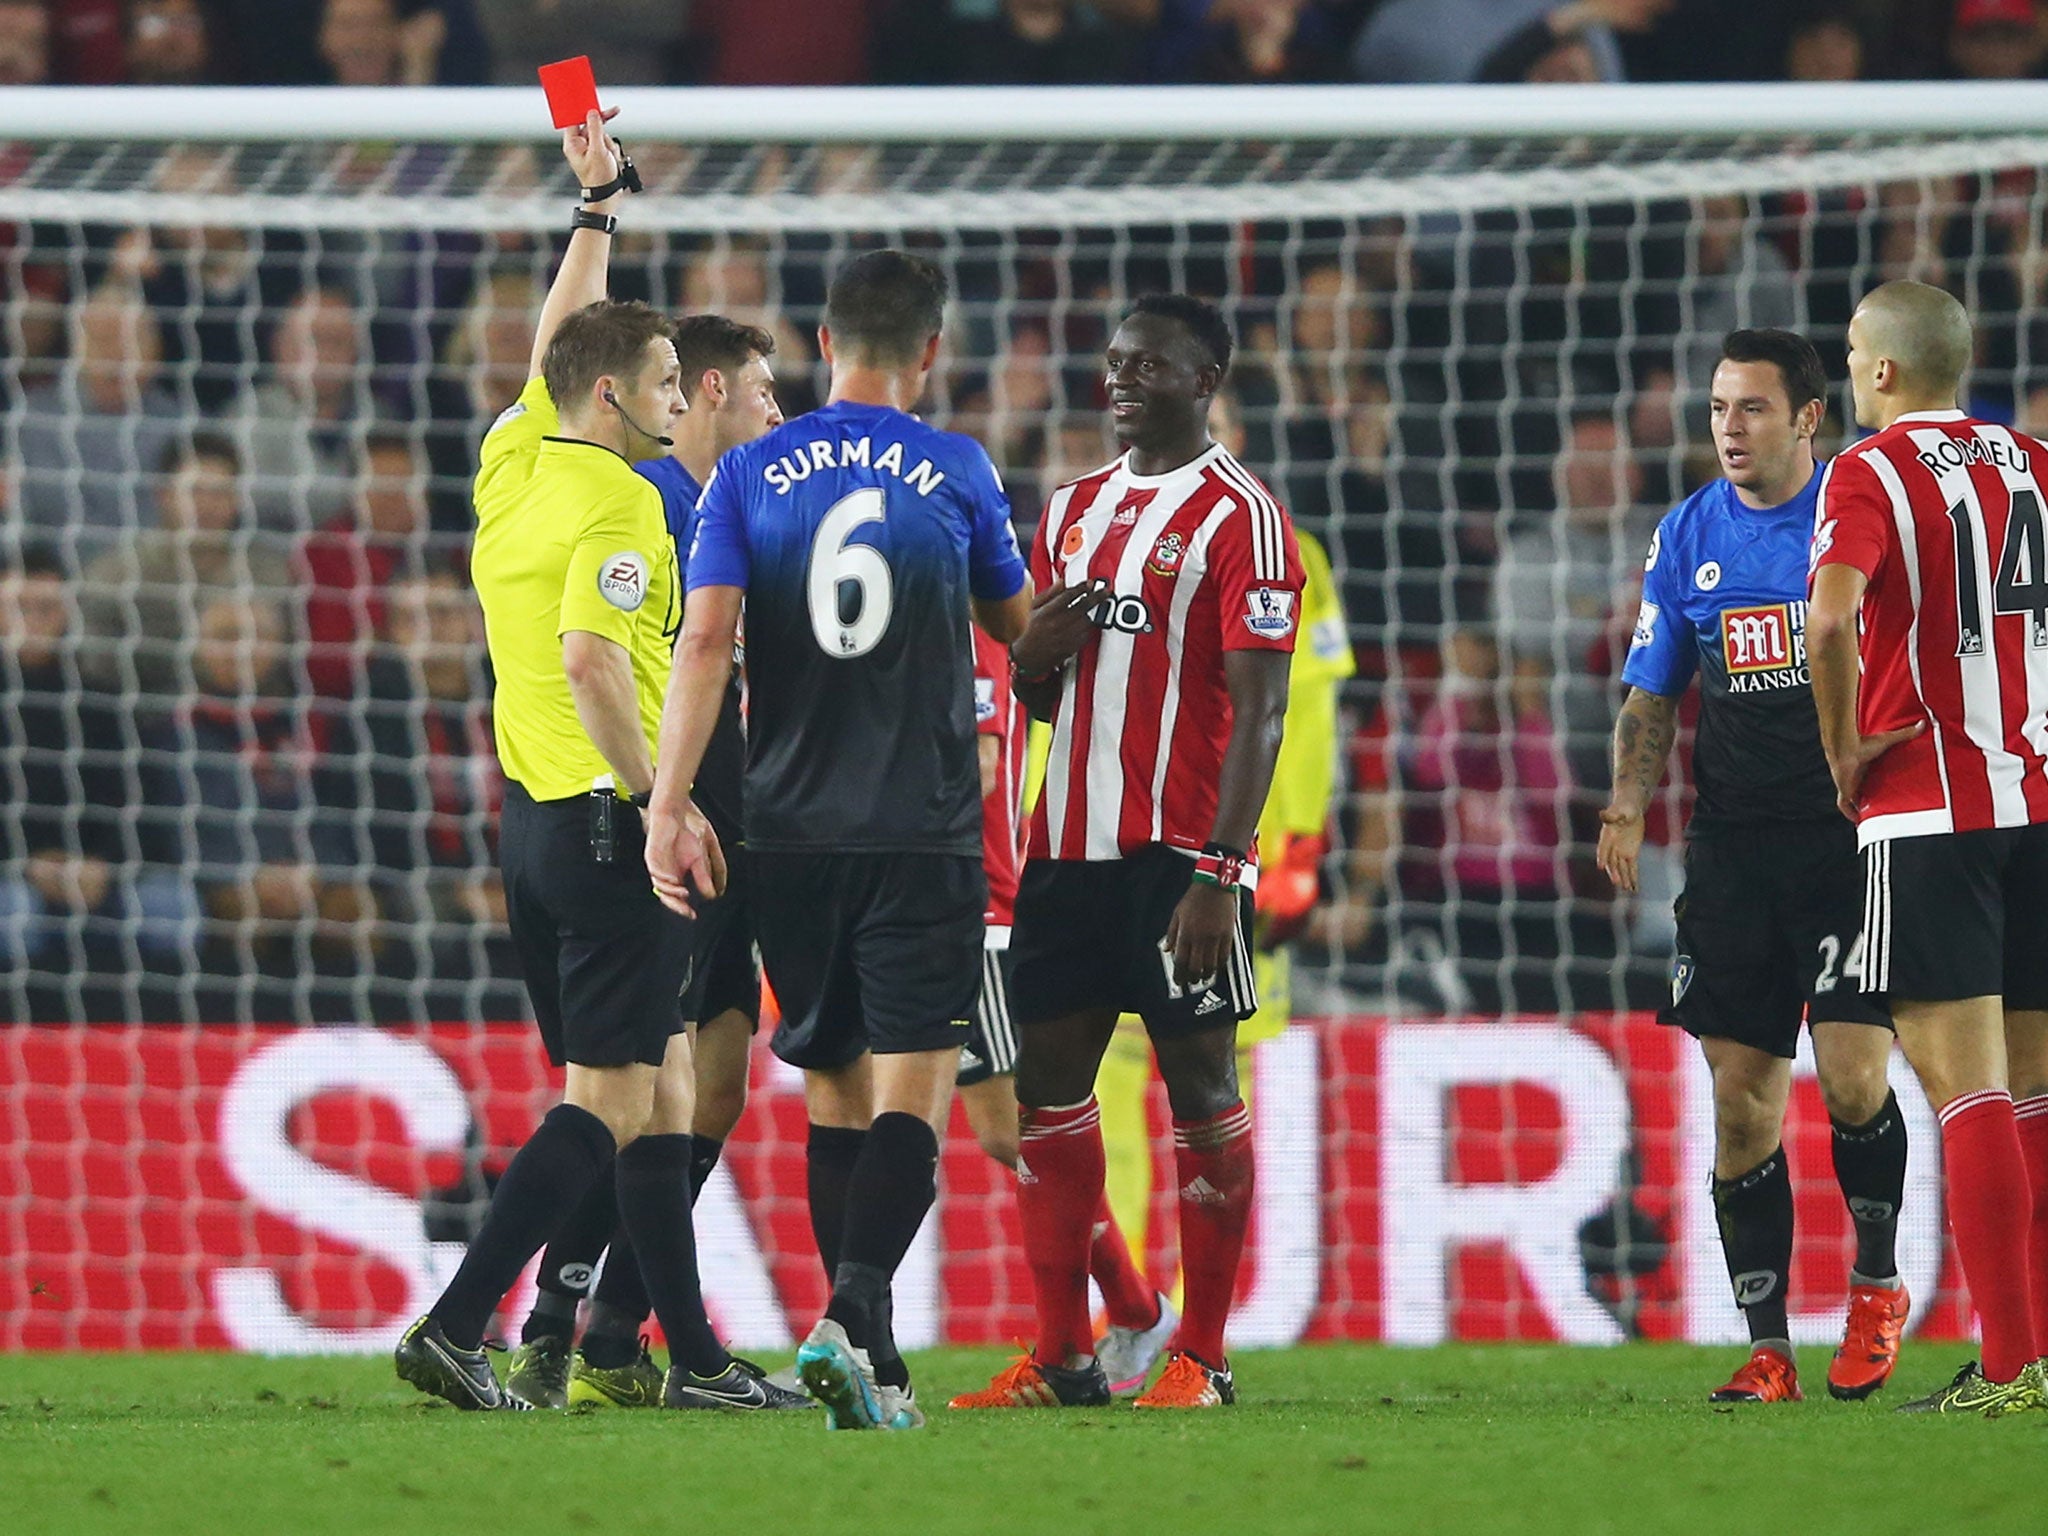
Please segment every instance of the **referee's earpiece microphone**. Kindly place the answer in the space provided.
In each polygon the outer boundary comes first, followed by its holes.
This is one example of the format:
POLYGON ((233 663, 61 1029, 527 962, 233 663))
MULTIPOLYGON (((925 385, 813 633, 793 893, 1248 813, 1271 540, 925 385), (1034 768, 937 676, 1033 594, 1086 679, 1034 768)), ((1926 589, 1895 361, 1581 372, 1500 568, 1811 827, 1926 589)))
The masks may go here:
POLYGON ((636 431, 649 438, 666 448, 674 446, 674 439, 669 436, 652 433, 640 427, 619 403, 614 392, 606 389, 601 397, 616 410, 624 421, 636 431))

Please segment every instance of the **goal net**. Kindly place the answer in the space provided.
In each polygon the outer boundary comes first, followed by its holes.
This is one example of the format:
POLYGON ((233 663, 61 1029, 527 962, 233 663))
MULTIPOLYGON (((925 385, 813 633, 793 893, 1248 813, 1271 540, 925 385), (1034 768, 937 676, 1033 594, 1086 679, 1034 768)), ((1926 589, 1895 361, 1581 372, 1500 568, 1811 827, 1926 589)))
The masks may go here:
MULTIPOLYGON (((1215 426, 1329 554, 1357 675, 1343 684, 1320 900, 1292 947, 1292 1027, 1254 1053, 1261 1199, 1237 1335, 1251 1345, 1314 1337, 1724 1337, 1737 1327, 1705 1196, 1712 1107, 1693 1047, 1649 1018, 1669 984, 1684 758, 1655 808, 1642 895, 1618 899, 1591 866, 1609 731, 1647 537, 1662 509, 1715 473, 1704 391, 1723 333, 1750 324, 1805 330, 1838 376, 1847 314, 1870 285, 1907 274, 1950 286, 1979 322, 1972 409, 2048 430, 2048 340, 2039 306, 2048 116, 2032 93, 1559 90, 1404 92, 627 93, 619 124, 648 188, 622 211, 613 293, 765 324, 787 414, 823 398, 814 331, 834 267, 874 243, 908 244, 946 267, 954 298, 925 413, 989 447, 1027 532, 1052 486, 1108 458, 1098 356, 1123 306, 1147 290, 1186 289, 1218 300, 1241 343, 1215 426)), ((0 551, 6 571, 0 731, 7 843, 0 869, 0 1138, 0 1346, 228 1345, 274 1350, 381 1347, 439 1285, 503 1161, 548 1102, 491 867, 498 791, 479 618, 465 584, 469 480, 481 431, 516 394, 574 190, 531 93, 23 92, 0 108, 0 551)), ((703 1208, 706 1280, 727 1331, 750 1345, 784 1342, 822 1297, 802 1203, 800 1094, 762 1050, 747 1121, 703 1208)), ((958 1133, 897 1313, 909 1339, 998 1340, 1031 1326, 1007 1180, 958 1133)), ((1848 1237, 1816 1093, 1803 1076, 1790 1143, 1799 1194, 1798 1327, 1837 1330, 1848 1237)), ((1938 1135, 1904 1074, 1916 1142, 1902 1257, 1927 1329, 1970 1327, 1938 1218, 1938 1135)), ((1157 1087, 1136 1104, 1134 1224, 1162 1284, 1174 1273, 1171 1159, 1157 1087)))

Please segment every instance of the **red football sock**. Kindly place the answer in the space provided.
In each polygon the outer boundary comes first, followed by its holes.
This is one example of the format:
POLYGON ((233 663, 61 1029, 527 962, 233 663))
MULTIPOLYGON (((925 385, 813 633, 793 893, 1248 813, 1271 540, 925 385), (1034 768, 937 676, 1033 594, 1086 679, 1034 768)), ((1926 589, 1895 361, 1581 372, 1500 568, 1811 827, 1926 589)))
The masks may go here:
POLYGON ((1021 1153, 1018 1169, 1018 1200, 1023 1239, 1034 1282, 1040 1325, 1034 1356, 1042 1364, 1065 1365, 1072 1357, 1093 1355, 1094 1341, 1088 1310, 1087 1282, 1094 1217, 1103 1200, 1105 1161, 1097 1101, 1092 1096, 1078 1105, 1036 1109, 1020 1108, 1021 1153))
POLYGON ((2031 1311, 2035 1349, 2048 1353, 2048 1095, 2039 1095, 2020 1102, 2014 1107, 2019 1137, 2027 1167, 2033 1202, 2028 1255, 2032 1304, 2031 1311))
POLYGON ((1189 1352, 1214 1367, 1225 1363, 1224 1338, 1251 1209, 1254 1178, 1254 1153, 1249 1112, 1240 1100, 1219 1115, 1199 1121, 1174 1121, 1174 1131, 1179 1190, 1182 1263, 1185 1280, 1185 1310, 1172 1348, 1189 1352))
POLYGON ((1946 1206, 1966 1281, 1982 1326, 1982 1370, 1990 1382, 2009 1382, 2036 1357, 2033 1336, 2028 1255, 2033 1201, 2010 1094, 2001 1088, 1962 1094, 1939 1109, 1947 1179, 1946 1206))
POLYGON ((1107 1319, 1112 1325, 1143 1330, 1151 1327, 1159 1320, 1159 1295, 1135 1264, 1127 1242, 1105 1195, 1098 1205, 1093 1224, 1088 1269, 1102 1293, 1107 1319))

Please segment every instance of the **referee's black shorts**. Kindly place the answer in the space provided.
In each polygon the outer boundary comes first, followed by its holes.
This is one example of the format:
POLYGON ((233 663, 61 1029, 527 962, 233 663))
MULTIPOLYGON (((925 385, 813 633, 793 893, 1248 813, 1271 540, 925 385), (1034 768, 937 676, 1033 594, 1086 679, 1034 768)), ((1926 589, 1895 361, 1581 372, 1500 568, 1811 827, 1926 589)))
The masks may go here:
POLYGON ((1930 1002, 1999 995, 2010 1010, 2048 1010, 2048 824, 1889 839, 1863 849, 1863 894, 1870 933, 1864 985, 1901 1000, 1930 1002))
POLYGON ((980 982, 987 886, 980 857, 939 853, 774 851, 749 850, 751 889, 762 961, 783 1017, 770 1046, 781 1060, 804 1070, 830 1070, 850 1064, 864 1053, 903 1054, 958 1048, 967 1040, 980 982))
POLYGON ((1026 1027, 1082 1011, 1102 1009, 1138 1013, 1155 1039, 1185 1038, 1248 1019, 1258 1008, 1251 947, 1253 900, 1250 890, 1238 889, 1239 921, 1219 974, 1200 986, 1181 987, 1174 982, 1172 956, 1161 947, 1171 916, 1193 881, 1194 857, 1157 843, 1122 858, 1088 861, 1030 860, 1022 873, 1013 924, 1014 975, 1011 996, 1016 1021, 1026 1027))
POLYGON ((1698 1037, 1730 1039, 1784 1059, 1795 1056, 1801 1022, 1854 1022, 1889 1028, 1890 1017, 1881 1000, 1865 995, 1861 986, 1866 953, 1855 828, 1843 818, 1725 828, 1692 838, 1685 852, 1685 887, 1675 906, 1677 941, 1672 978, 1672 1001, 1659 1017, 1698 1037))
POLYGON ((507 783, 501 821, 500 858, 512 936, 544 1045, 554 1066, 660 1065, 680 1018, 680 999, 691 968, 694 924, 664 907, 654 894, 644 863, 644 836, 639 812, 622 800, 614 806, 615 855, 611 863, 597 863, 592 853, 590 795, 537 803, 516 783, 507 783))

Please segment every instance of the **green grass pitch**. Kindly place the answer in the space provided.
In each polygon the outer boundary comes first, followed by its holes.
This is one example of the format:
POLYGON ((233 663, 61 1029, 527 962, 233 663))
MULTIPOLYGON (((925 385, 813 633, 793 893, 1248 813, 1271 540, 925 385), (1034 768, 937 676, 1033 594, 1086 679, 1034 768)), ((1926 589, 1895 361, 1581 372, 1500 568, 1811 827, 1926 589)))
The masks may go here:
MULTIPOLYGON (((1403 1350, 1355 1345, 1239 1354, 1240 1406, 1220 1412, 1152 1416, 1126 1409, 955 1415, 936 1408, 944 1395, 984 1382, 1000 1354, 952 1350, 912 1360, 934 1422, 922 1434, 826 1434, 821 1414, 756 1417, 616 1411, 561 1415, 465 1415, 418 1397, 379 1359, 260 1359, 215 1355, 0 1356, 0 1528, 13 1536, 377 1532, 480 1534, 664 1531, 958 1533, 1475 1531, 1761 1533, 2023 1531, 2048 1530, 2048 1412, 1993 1422, 1898 1417, 1884 1400, 1840 1405, 1824 1396, 1824 1351, 1805 1352, 1814 1395, 1805 1404, 1715 1411, 1703 1399, 1738 1358, 1730 1351, 1647 1345, 1604 1350, 1493 1346, 1403 1350)), ((1917 1392, 1947 1379, 1963 1349, 1910 1345, 1898 1381, 1917 1392)))

